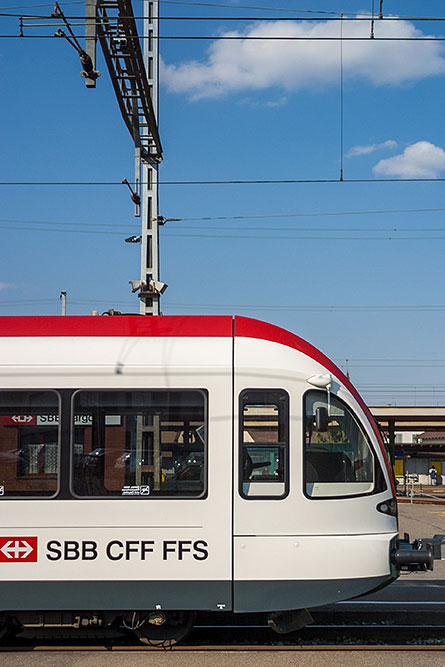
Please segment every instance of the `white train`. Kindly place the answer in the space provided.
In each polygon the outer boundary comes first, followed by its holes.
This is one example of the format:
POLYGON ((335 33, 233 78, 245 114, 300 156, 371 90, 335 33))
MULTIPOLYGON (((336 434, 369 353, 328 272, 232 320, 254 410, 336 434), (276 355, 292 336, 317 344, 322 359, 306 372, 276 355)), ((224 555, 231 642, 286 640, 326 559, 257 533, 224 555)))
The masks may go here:
POLYGON ((267 612, 274 628, 283 632, 303 624, 305 609, 359 595, 392 582, 399 572, 392 556, 398 539, 394 481, 389 460, 374 420, 356 390, 338 368, 313 346, 281 328, 243 317, 78 317, 0 317, 0 623, 45 626, 123 623, 145 641, 170 643, 181 639, 191 627, 196 610, 267 612))

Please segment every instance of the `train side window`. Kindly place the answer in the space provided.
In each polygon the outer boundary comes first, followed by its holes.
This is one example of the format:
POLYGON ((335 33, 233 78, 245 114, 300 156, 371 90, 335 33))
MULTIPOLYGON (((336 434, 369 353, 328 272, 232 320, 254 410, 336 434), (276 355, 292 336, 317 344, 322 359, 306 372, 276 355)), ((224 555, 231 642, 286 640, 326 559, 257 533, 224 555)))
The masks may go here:
POLYGON ((350 408, 336 396, 331 396, 328 402, 327 392, 312 390, 306 393, 304 398, 305 410, 304 465, 304 482, 305 494, 311 498, 344 497, 370 494, 384 491, 386 487, 381 467, 373 450, 364 429, 350 408))
POLYGON ((54 496, 58 490, 59 456, 59 428, 60 400, 56 391, 0 391, 0 503, 2 498, 21 497, 45 497, 54 496))
POLYGON ((78 391, 73 396, 72 451, 72 488, 75 495, 82 497, 149 498, 154 497, 204 497, 206 486, 207 391, 203 390, 160 390, 156 391, 78 391))
POLYGON ((274 498, 279 499, 284 497, 288 494, 289 426, 289 395, 283 390, 257 389, 247 389, 240 394, 240 450, 239 454, 240 466, 239 474, 240 484, 240 494, 246 498, 274 498))

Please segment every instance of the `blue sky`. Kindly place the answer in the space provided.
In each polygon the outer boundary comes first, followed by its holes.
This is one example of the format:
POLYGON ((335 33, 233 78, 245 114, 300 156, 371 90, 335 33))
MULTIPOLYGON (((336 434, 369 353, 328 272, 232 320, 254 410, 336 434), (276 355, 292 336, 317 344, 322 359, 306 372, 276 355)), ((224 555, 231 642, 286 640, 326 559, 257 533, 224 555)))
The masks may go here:
MULTIPOLYGON (((294 2, 277 0, 254 4, 212 1, 213 6, 161 2, 163 17, 218 17, 215 21, 163 20, 162 36, 209 36, 209 40, 161 40, 162 63, 159 126, 166 156, 160 170, 160 181, 332 179, 331 183, 160 186, 160 211, 163 216, 184 219, 161 228, 161 279, 170 285, 161 302, 164 314, 238 313, 277 323, 312 342, 346 369, 369 403, 443 404, 445 397, 445 354, 443 347, 445 320, 444 273, 445 223, 444 210, 445 146, 442 103, 445 74, 445 45, 439 41, 343 41, 343 159, 341 155, 340 41, 260 41, 241 39, 250 36, 339 36, 369 35, 371 21, 326 21, 340 14, 370 15, 372 0, 298 3, 298 11, 274 11, 294 8, 294 2), (200 221, 186 219, 220 216, 233 219, 200 221), (234 41, 217 39, 228 34, 242 38, 234 41), (432 180, 405 182, 399 178, 427 178, 432 180), (342 160, 345 182, 338 182, 342 160), (284 17, 310 20, 281 21, 284 17), (270 216, 237 219, 233 216, 270 216)), ((0 314, 60 314, 59 291, 68 291, 68 314, 88 314, 92 309, 137 312, 139 304, 127 281, 139 278, 139 246, 124 243, 124 238, 140 230, 125 186, 0 186, 0 314)), ((119 111, 100 50, 98 67, 102 72, 95 91, 85 89, 76 52, 62 39, 2 39, 0 45, 2 90, 0 182, 67 181, 119 182, 133 179, 133 145, 119 111)), ((445 36, 445 23, 410 20, 412 16, 445 17, 442 1, 383 0, 384 15, 408 17, 403 21, 375 21, 375 37, 445 36)), ((43 0, 0 0, 1 13, 52 12, 43 0)), ((0 35, 18 34, 18 18, 1 17, 0 35)), ((82 15, 83 3, 59 2, 67 15, 82 15)), ((51 28, 26 28, 25 35, 51 34, 51 28)), ((142 1, 133 0, 135 14, 142 14, 142 1)))

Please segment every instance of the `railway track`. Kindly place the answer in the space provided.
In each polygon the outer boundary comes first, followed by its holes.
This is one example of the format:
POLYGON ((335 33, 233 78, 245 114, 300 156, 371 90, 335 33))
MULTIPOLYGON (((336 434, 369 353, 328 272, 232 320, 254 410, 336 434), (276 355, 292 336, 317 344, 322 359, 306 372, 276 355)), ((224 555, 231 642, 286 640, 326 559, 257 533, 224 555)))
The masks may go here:
POLYGON ((393 616, 387 615, 383 619, 380 614, 380 620, 371 621, 357 618, 353 624, 346 619, 341 623, 315 623, 295 633, 279 636, 265 624, 235 625, 228 623, 222 625, 198 624, 185 642, 171 647, 153 647, 140 644, 134 637, 115 630, 102 631, 98 630, 70 631, 63 632, 59 629, 26 630, 12 639, 4 639, 0 646, 0 652, 45 651, 107 651, 120 652, 161 651, 165 650, 210 652, 215 651, 314 651, 325 650, 364 651, 418 650, 445 651, 445 623, 400 623, 393 616))

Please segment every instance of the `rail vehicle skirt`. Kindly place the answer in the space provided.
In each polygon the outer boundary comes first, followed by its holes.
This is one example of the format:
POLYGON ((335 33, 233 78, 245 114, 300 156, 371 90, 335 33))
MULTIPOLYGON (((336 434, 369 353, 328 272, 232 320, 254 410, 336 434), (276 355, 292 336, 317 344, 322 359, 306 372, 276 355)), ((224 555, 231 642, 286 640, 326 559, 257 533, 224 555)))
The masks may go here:
POLYGON ((232 602, 232 581, 20 581, 0 582, 0 610, 9 612, 31 610, 146 610, 156 609, 251 612, 296 609, 317 606, 358 596, 393 581, 390 575, 376 577, 345 579, 315 580, 276 580, 238 581, 233 583, 233 604, 232 602))

